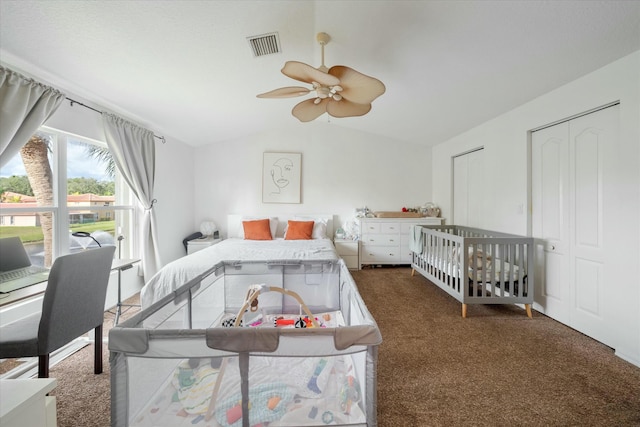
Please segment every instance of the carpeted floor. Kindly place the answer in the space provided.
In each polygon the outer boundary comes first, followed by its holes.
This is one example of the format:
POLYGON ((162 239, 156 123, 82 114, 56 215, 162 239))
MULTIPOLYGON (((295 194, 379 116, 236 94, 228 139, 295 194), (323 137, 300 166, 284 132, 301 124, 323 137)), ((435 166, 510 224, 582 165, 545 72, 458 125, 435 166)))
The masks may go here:
MULTIPOLYGON (((411 277, 409 268, 379 268, 352 272, 364 300, 380 327, 384 341, 379 349, 378 380, 378 425, 382 427, 417 426, 640 426, 640 369, 616 357, 611 349, 534 311, 533 319, 527 318, 522 309, 514 306, 470 306, 467 320, 460 317, 460 304, 419 275, 411 277)), ((110 426, 110 395, 108 362, 102 375, 93 376, 93 349, 90 345, 52 368, 50 376, 58 378, 58 385, 52 394, 57 397, 59 427, 110 426)), ((107 315, 105 337, 113 318, 107 315)), ((108 357, 105 345, 105 362, 108 357)))
POLYGON ((640 369, 616 357, 611 349, 535 311, 533 319, 527 318, 523 309, 513 306, 469 306, 468 318, 462 319, 460 304, 420 275, 411 278, 409 268, 385 268, 353 272, 353 276, 366 303, 381 329, 384 341, 379 350, 378 381, 378 422, 382 426, 640 426, 640 369))

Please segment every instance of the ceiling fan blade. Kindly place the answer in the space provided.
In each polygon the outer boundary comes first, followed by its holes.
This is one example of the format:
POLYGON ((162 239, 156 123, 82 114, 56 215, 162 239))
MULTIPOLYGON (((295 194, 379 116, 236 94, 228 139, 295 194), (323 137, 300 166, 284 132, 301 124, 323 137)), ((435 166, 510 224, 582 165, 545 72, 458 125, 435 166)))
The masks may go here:
POLYGON ((307 64, 296 61, 287 61, 281 71, 287 76, 296 80, 308 83, 317 82, 324 86, 333 86, 339 84, 340 82, 339 78, 321 71, 307 64))
POLYGON ((256 95, 259 98, 286 98, 307 95, 310 91, 310 89, 303 87, 283 87, 264 93, 256 95))
POLYGON ((329 102, 326 108, 327 113, 334 117, 339 118, 349 117, 360 116, 367 114, 371 109, 371 103, 362 104, 351 102, 345 98, 341 99, 343 100, 337 101, 329 102))
POLYGON ((343 66, 334 66, 329 69, 328 73, 338 78, 343 89, 340 93, 344 98, 355 103, 362 104, 369 104, 379 96, 383 94, 386 89, 384 84, 379 80, 361 73, 349 67, 343 66))
POLYGON ((316 98, 312 98, 299 103, 292 109, 292 114, 302 122, 308 122, 313 120, 320 116, 327 111, 327 106, 329 103, 329 99, 324 99, 316 105, 315 100, 316 98))

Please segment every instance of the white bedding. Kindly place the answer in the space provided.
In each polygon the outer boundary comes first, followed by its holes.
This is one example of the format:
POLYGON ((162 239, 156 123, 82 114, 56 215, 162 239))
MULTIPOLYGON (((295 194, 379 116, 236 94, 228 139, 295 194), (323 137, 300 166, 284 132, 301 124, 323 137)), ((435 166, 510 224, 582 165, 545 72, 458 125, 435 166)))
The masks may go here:
POLYGON ((330 239, 296 240, 285 240, 281 238, 264 241, 229 238, 219 243, 174 261, 166 265, 148 281, 142 289, 140 295, 142 309, 149 306, 214 265, 222 261, 249 260, 261 261, 272 260, 303 260, 336 259, 339 258, 330 239))
MULTIPOLYGON (((475 271, 476 276, 475 281, 482 283, 495 283, 503 281, 519 280, 520 273, 517 265, 513 265, 501 259, 494 258, 490 263, 488 263, 482 268, 477 267, 475 271)), ((455 278, 459 278, 459 272, 462 262, 458 259, 454 259, 455 255, 450 254, 444 257, 440 257, 433 253, 428 255, 424 254, 419 256, 426 261, 429 265, 438 269, 455 278)), ((468 276, 470 280, 474 280, 474 271, 470 266, 468 269, 468 276)))

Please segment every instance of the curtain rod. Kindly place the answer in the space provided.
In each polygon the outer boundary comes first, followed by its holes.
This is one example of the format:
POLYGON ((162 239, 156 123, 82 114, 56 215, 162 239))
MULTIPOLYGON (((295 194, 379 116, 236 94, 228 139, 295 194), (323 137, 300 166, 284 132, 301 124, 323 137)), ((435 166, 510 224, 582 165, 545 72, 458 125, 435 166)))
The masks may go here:
MULTIPOLYGON (((90 106, 89 106, 65 96, 66 100, 70 101, 70 106, 74 107, 72 105, 77 104, 91 110, 96 112, 102 114, 103 112, 90 106)), ((164 145, 166 142, 166 140, 164 136, 160 136, 153 134, 154 138, 160 139, 164 145)))

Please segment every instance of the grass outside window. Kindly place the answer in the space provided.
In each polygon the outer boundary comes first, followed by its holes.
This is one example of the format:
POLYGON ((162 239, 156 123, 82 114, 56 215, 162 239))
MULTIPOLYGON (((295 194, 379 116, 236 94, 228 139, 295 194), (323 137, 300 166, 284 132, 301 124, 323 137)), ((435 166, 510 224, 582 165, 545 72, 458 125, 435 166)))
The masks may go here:
MULTIPOLYGON (((43 234, 40 226, 0 226, 0 238, 19 236, 24 243, 34 243, 43 241, 43 234)), ((92 223, 76 224, 70 226, 70 232, 77 232, 79 231, 91 233, 100 230, 115 236, 115 221, 101 221, 92 223)))

